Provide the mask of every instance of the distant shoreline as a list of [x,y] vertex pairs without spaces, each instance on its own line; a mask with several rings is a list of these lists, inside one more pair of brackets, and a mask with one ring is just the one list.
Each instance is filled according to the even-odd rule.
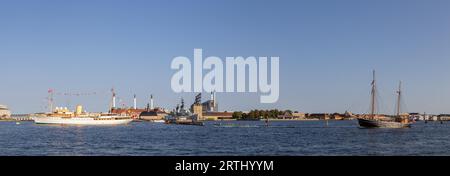
[[0,122],[14,122],[18,120],[12,119],[1,119]]
[[[288,122],[293,121],[291,122],[300,121],[326,121],[328,120],[318,119],[269,119],[269,121],[274,122],[280,121],[281,122]],[[222,120],[207,120],[204,122],[232,122],[241,121],[243,122],[248,121],[259,121],[264,122],[265,120],[266,119],[254,120],[245,120],[229,119],[226,119]],[[17,122],[22,120],[12,119],[0,119],[0,122]],[[327,121],[342,121],[353,120],[355,119],[351,119],[337,120],[331,119]],[[148,122],[146,121],[140,121],[143,122]],[[25,121],[29,121],[31,120],[27,120]]]
[[[269,119],[269,121],[339,121],[356,120],[354,119],[345,119],[341,120],[331,119],[327,120],[321,119]],[[225,120],[209,120],[212,121],[220,121],[218,122],[223,121],[265,121],[265,119],[253,120],[245,120],[231,119],[227,119]],[[208,121],[207,119],[206,121]]]

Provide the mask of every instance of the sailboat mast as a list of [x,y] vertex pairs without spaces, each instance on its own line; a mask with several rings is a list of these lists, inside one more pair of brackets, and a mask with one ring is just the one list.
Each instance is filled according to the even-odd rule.
[[402,82],[400,80],[399,87],[397,94],[398,93],[397,108],[397,116],[400,116],[401,110],[401,97],[402,93],[401,90],[402,86]]
[[374,118],[376,110],[376,105],[375,107],[376,101],[376,83],[375,70],[373,70],[373,77],[372,88],[371,95],[372,93],[371,102],[371,118]]

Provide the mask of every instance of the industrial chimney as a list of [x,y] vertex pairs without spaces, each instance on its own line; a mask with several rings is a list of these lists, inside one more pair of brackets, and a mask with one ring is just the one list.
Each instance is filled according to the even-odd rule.
[[154,102],[153,95],[151,95],[150,105],[150,109],[153,110],[154,110]]
[[117,94],[113,93],[112,106],[113,109],[117,108],[116,107],[116,95]]
[[137,102],[136,93],[134,96],[134,105],[133,107],[136,111],[137,107]]

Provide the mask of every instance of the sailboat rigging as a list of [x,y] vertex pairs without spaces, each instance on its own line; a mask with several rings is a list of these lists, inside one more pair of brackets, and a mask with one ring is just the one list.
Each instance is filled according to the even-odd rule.
[[409,121],[408,117],[401,114],[401,109],[402,87],[402,82],[400,82],[398,91],[397,92],[397,105],[396,114],[395,118],[387,118],[383,116],[377,114],[376,103],[377,91],[376,87],[376,83],[375,70],[373,72],[373,76],[371,96],[371,108],[369,117],[365,116],[361,117],[357,119],[360,126],[360,127],[367,128],[409,128],[411,127],[411,123]]

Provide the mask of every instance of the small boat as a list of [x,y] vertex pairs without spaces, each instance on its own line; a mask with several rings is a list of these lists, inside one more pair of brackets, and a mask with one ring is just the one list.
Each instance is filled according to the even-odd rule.
[[154,120],[150,122],[157,123],[165,123],[165,120]]
[[363,128],[409,128],[411,127],[411,123],[409,122],[408,115],[402,115],[400,109],[401,97],[402,93],[401,88],[401,83],[400,81],[399,89],[397,92],[398,95],[397,100],[397,113],[395,117],[393,118],[386,117],[379,115],[376,114],[376,95],[377,91],[376,90],[376,86],[375,71],[373,71],[373,78],[371,96],[371,112],[369,116],[368,116],[357,118],[359,126]]

